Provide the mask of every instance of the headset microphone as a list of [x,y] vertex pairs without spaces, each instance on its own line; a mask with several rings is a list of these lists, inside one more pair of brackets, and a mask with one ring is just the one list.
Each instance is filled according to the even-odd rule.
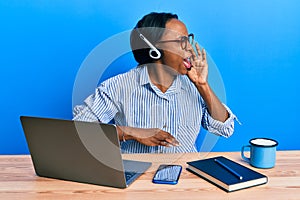
[[160,59],[161,57],[161,53],[152,43],[147,40],[147,39],[143,34],[139,33],[139,37],[144,41],[145,41],[150,48],[151,48],[149,52],[149,56],[153,59]]

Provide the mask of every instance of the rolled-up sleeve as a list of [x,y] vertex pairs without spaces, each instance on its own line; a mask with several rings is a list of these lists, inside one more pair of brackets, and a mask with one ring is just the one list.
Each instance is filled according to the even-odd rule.
[[224,122],[219,121],[212,118],[208,112],[208,110],[206,106],[204,104],[203,111],[202,126],[207,130],[212,133],[228,138],[229,137],[233,134],[234,130],[234,123],[237,118],[228,107],[224,104],[223,105],[226,109],[228,111],[229,115],[228,119]]

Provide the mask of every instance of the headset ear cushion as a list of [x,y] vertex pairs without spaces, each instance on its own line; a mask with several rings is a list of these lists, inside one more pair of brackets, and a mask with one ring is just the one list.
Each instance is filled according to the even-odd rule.
[[149,54],[149,55],[152,59],[157,60],[161,58],[161,54],[162,55],[160,50],[156,49],[150,49]]

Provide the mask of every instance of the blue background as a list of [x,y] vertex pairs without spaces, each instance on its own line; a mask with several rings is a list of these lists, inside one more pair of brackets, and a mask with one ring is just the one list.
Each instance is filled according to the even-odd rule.
[[76,75],[83,61],[93,48],[106,39],[118,33],[132,29],[142,16],[152,11],[164,11],[178,14],[180,19],[185,22],[190,32],[195,34],[199,43],[204,46],[218,67],[225,84],[227,104],[239,118],[243,125],[236,125],[236,130],[233,136],[228,139],[220,138],[215,146],[213,151],[239,151],[241,146],[248,143],[249,139],[255,137],[270,137],[279,140],[278,149],[285,150],[300,149],[299,141],[298,116],[300,112],[299,100],[300,44],[300,1],[294,0],[262,0],[242,1],[237,0],[185,1],[178,0],[166,1],[124,1],[120,0],[108,1],[91,0],[87,1],[29,0],[0,0],[0,88],[1,94],[0,103],[1,107],[0,124],[0,154],[27,154],[28,150],[19,119],[19,115],[26,115],[72,119],[72,91]]

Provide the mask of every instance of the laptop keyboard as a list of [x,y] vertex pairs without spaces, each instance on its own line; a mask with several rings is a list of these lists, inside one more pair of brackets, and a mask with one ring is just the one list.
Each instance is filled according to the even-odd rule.
[[131,178],[137,174],[137,172],[125,171],[125,174],[126,182],[131,179]]

